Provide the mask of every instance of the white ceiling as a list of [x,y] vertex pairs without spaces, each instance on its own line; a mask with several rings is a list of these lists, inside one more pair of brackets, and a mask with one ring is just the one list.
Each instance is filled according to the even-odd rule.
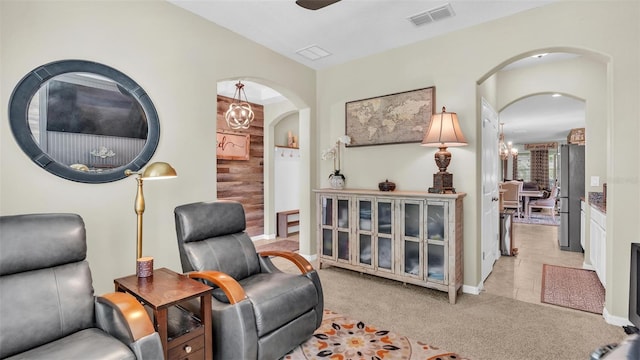
[[514,103],[502,110],[499,115],[500,121],[504,126],[505,141],[511,141],[515,144],[538,143],[566,140],[570,130],[574,128],[585,128],[585,102],[568,96],[553,97],[551,93],[531,96]]
[[[504,124],[503,128],[505,136],[505,141],[510,141],[516,144],[539,143],[566,140],[571,129],[586,127],[585,102],[566,95],[549,93],[533,95],[510,104],[499,113],[500,122]],[[514,62],[504,67],[501,71],[507,71],[520,68],[531,67],[569,59],[579,57],[580,55],[568,53],[553,53],[528,57]]]
[[[294,0],[167,0],[170,2],[296,61],[315,69],[319,69],[339,64],[479,24],[548,4],[556,0],[410,0],[343,0],[315,11],[305,9],[297,5]],[[417,26],[407,19],[412,16],[448,4],[453,8],[454,16]],[[299,55],[296,51],[316,45],[332,55],[313,61]]]
[[[482,23],[548,4],[557,0],[454,0],[450,1],[414,0],[344,0],[315,11],[305,9],[296,5],[294,0],[166,0],[313,69],[325,68]],[[500,121],[504,123],[505,138],[517,144],[550,141],[565,139],[570,129],[584,126],[584,103],[567,96],[553,98],[548,94],[524,99],[505,108],[500,114]],[[280,94],[259,84],[243,80],[247,97],[250,102],[265,104],[283,100]],[[418,26],[414,25],[408,17],[447,5],[453,10],[453,16]],[[526,58],[507,66],[504,70],[561,60],[577,55],[560,53],[548,55],[540,59]],[[310,46],[318,46],[332,55],[313,61],[295,53]],[[232,98],[235,88],[235,81],[218,82],[218,93]]]

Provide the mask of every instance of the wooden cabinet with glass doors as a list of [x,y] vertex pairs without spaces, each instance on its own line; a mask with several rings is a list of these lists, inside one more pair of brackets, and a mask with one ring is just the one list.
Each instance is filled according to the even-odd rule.
[[315,190],[318,207],[318,242],[319,266],[330,265],[449,292],[449,301],[455,304],[457,292],[461,288],[463,279],[463,231],[462,214],[464,193],[452,194],[432,194],[425,192],[384,192],[369,190],[346,190],[323,189]]

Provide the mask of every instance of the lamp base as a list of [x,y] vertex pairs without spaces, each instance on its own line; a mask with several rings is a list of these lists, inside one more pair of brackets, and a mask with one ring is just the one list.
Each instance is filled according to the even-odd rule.
[[441,171],[433,175],[433,180],[434,186],[429,188],[427,192],[431,193],[443,194],[448,193],[457,193],[453,185],[453,175],[445,171]]

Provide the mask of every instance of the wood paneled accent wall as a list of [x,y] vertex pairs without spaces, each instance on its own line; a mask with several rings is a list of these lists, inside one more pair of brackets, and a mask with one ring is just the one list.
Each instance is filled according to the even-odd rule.
[[[264,182],[263,178],[264,168],[264,110],[262,105],[250,103],[255,115],[254,120],[248,130],[233,130],[228,128],[224,119],[224,115],[233,99],[222,96],[217,96],[217,130],[238,133],[250,133],[250,157],[248,161],[236,160],[227,160],[217,159],[217,195],[218,199],[234,200],[242,203],[245,210],[247,225],[247,233],[251,236],[262,235],[264,231]],[[216,141],[214,133],[211,141]]]

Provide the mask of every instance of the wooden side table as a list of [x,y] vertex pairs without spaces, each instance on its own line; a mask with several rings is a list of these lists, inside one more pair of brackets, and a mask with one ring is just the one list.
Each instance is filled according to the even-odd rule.
[[[132,294],[144,305],[149,306],[153,312],[153,320],[162,342],[165,358],[169,360],[203,359],[212,360],[212,330],[210,321],[211,317],[211,294],[212,288],[188,277],[165,268],[155,269],[152,276],[145,278],[138,278],[135,274],[114,280],[115,290]],[[169,340],[168,322],[170,309],[173,316],[190,316],[186,311],[175,306],[182,302],[199,297],[200,299],[200,325],[179,334],[175,337]]]

